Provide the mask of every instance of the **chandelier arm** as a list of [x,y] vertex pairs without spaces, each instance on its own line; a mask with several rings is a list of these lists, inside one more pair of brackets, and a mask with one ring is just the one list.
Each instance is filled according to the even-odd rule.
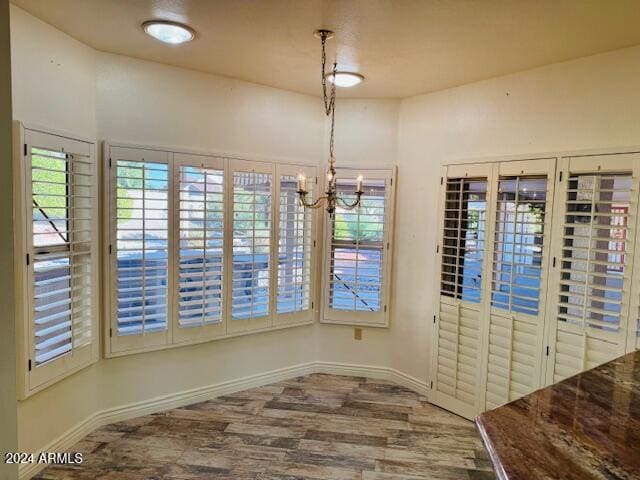
[[337,203],[341,203],[342,207],[348,210],[351,210],[355,208],[360,204],[360,200],[362,195],[362,192],[355,192],[356,194],[356,198],[354,202],[352,203],[348,203],[341,197],[336,197]]
[[321,206],[321,202],[327,198],[328,197],[324,196],[317,198],[314,202],[308,203],[306,200],[306,192],[302,193],[303,192],[298,191],[300,203],[305,207],[308,208],[318,208]]

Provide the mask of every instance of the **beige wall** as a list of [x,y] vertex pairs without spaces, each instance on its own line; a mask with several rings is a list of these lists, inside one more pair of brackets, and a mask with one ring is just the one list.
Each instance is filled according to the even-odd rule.
[[[335,153],[338,166],[359,166],[365,168],[386,165],[393,165],[397,163],[397,127],[400,102],[396,100],[356,100],[338,99],[336,111],[336,124]],[[392,295],[391,310],[391,329],[379,328],[364,328],[361,340],[354,340],[354,327],[325,324],[318,327],[318,356],[320,361],[327,361],[353,364],[391,367],[392,354],[390,340],[390,331],[398,328],[395,301],[396,295]],[[403,185],[403,172],[399,171],[398,176],[399,185]],[[322,168],[326,169],[326,158],[322,158]]]
[[[11,95],[11,57],[9,27],[9,0],[0,0],[0,172],[0,206],[0,273],[0,313],[0,332],[0,395],[0,454],[17,451],[17,419],[15,354],[16,350],[15,337],[13,264],[12,205],[12,189],[13,179],[11,174],[12,154],[12,131],[11,124],[12,118]],[[0,480],[12,480],[17,478],[17,465],[6,465],[3,457],[0,461]]]
[[13,110],[15,119],[64,131],[75,132],[77,135],[96,138],[95,65],[95,51],[11,4],[11,34],[13,57],[12,71],[13,83]]
[[[19,404],[20,447],[27,450],[38,449],[97,410],[315,360],[390,367],[427,382],[433,307],[433,279],[439,168],[444,161],[461,158],[640,144],[640,97],[636,91],[640,81],[640,46],[404,100],[343,100],[338,102],[336,150],[338,164],[370,166],[383,163],[399,165],[390,329],[365,329],[362,341],[355,341],[350,327],[323,324],[102,361]],[[312,161],[324,166],[325,130],[320,99],[119,56],[96,52],[13,7],[15,118],[103,139],[231,153],[257,158]],[[54,76],[49,83],[27,77],[38,71],[38,79]],[[75,74],[73,82],[66,82],[67,73]]]

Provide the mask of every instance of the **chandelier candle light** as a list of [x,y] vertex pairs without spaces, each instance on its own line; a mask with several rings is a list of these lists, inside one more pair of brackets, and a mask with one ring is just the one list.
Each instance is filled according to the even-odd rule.
[[[337,206],[350,211],[359,205],[363,190],[363,178],[361,174],[356,178],[355,198],[354,203],[349,203],[338,195],[337,189],[334,150],[335,105],[336,97],[336,84],[337,74],[350,74],[350,72],[337,72],[337,63],[334,62],[332,72],[325,73],[326,63],[326,56],[325,47],[326,41],[333,37],[333,32],[329,30],[318,30],[313,34],[321,40],[322,52],[322,60],[321,64],[322,72],[321,80],[324,100],[325,114],[331,117],[331,122],[329,146],[329,154],[327,174],[327,186],[325,195],[312,202],[307,202],[306,195],[308,194],[307,179],[303,174],[298,175],[297,191],[301,205],[307,208],[319,208],[325,200],[328,215],[333,216]],[[327,77],[331,82],[330,95],[327,95]],[[365,78],[358,74],[352,74],[361,80]]]

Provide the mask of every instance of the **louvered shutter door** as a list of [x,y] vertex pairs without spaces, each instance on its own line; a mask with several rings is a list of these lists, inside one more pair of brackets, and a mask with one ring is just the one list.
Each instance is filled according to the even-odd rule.
[[486,358],[485,409],[491,409],[527,394],[539,387],[541,379],[543,341],[545,322],[545,305],[551,224],[551,208],[553,204],[553,192],[555,168],[555,159],[543,159],[497,163],[497,200],[492,220],[496,231],[488,243],[489,250],[493,252],[491,279],[491,298]]
[[487,269],[485,246],[487,236],[491,235],[491,225],[487,223],[487,209],[492,197],[491,188],[492,164],[479,165],[464,165],[447,167],[443,179],[443,207],[441,211],[442,240],[438,248],[438,268],[439,302],[435,325],[435,340],[432,364],[432,396],[434,403],[467,418],[472,418],[479,412],[481,375],[481,356],[483,329],[483,310],[486,290],[484,274]]
[[270,327],[273,308],[271,300],[272,285],[273,233],[273,190],[274,164],[236,160],[230,160],[232,228],[232,244],[230,302],[230,319],[227,331],[231,333]]
[[225,333],[224,314],[224,258],[225,160],[221,158],[175,153],[174,158],[174,199],[176,212],[174,230],[179,232],[175,255],[178,263],[176,270],[177,299],[176,304],[177,311],[173,334],[174,342],[179,342],[197,339],[201,340]]
[[110,186],[111,194],[111,211],[116,213],[111,218],[111,247],[112,297],[111,301],[112,319],[111,353],[141,350],[169,343],[170,339],[170,264],[170,241],[172,218],[171,199],[172,195],[169,186],[172,154],[161,151],[111,146],[110,150],[111,166]]
[[97,173],[92,144],[26,129],[25,138],[27,155],[25,168],[26,188],[25,204],[27,213],[27,237],[29,256],[28,274],[30,305],[30,357],[32,366],[27,387],[30,392],[65,374],[89,364],[97,357],[97,323],[98,311],[97,288]]
[[274,325],[309,321],[313,319],[312,301],[313,297],[312,273],[315,262],[315,210],[303,207],[298,199],[297,188],[297,179],[299,174],[304,174],[307,179],[308,200],[315,198],[316,186],[316,168],[291,165],[277,165],[277,190],[276,195],[279,200],[279,207],[277,211],[278,240],[277,251],[277,293]]
[[389,274],[391,250],[390,241],[392,236],[394,188],[393,184],[394,170],[373,170],[359,171],[340,168],[337,173],[337,187],[339,196],[351,204],[355,199],[356,178],[360,174],[364,176],[363,193],[360,205],[351,211],[338,206],[333,217],[327,219],[325,254],[326,261],[325,270],[328,274],[328,285],[325,285],[325,304],[323,321],[328,322],[388,326]]
[[563,179],[558,185],[556,208],[557,222],[557,238],[561,238],[554,253],[557,259],[555,271],[555,288],[550,289],[554,300],[549,311],[549,318],[554,317],[549,340],[551,354],[547,366],[547,382],[555,382],[588,368],[595,367],[625,352],[634,246],[638,195],[638,175],[639,155],[622,154],[587,157],[563,158],[561,168]]

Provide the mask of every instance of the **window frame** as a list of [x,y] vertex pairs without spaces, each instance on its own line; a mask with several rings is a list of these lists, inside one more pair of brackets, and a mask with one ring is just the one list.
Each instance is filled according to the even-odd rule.
[[[171,313],[173,309],[172,281],[173,277],[173,239],[174,233],[172,228],[173,222],[173,191],[171,187],[171,182],[173,155],[167,151],[121,146],[109,146],[105,178],[108,183],[105,189],[106,195],[104,204],[109,206],[104,215],[106,236],[105,237],[106,250],[105,257],[105,274],[108,293],[105,303],[106,315],[104,325],[109,328],[105,333],[105,341],[109,345],[105,350],[111,354],[126,353],[134,353],[161,348],[171,343]],[[117,299],[117,240],[116,197],[117,186],[116,181],[117,164],[118,160],[167,164],[168,168],[168,269],[167,328],[162,331],[149,333],[118,336]]]
[[277,309],[278,287],[278,252],[280,237],[280,226],[281,214],[280,210],[281,176],[292,176],[296,177],[301,174],[305,176],[312,186],[308,201],[318,198],[319,186],[316,167],[300,165],[277,164],[276,167],[274,200],[277,204],[275,211],[275,217],[274,221],[276,226],[275,241],[274,290],[275,294],[273,316],[273,324],[277,326],[282,325],[291,325],[308,323],[314,320],[316,312],[318,285],[316,271],[318,263],[318,249],[319,240],[318,215],[315,214],[316,210],[304,208],[311,217],[311,231],[310,235],[311,243],[310,249],[309,308],[305,310],[296,311],[285,313],[278,313]]
[[[98,227],[99,193],[98,165],[95,153],[95,140],[69,133],[14,121],[13,137],[14,147],[14,217],[15,221],[14,236],[15,251],[14,262],[16,281],[16,316],[18,347],[18,396],[23,399],[96,362],[99,358],[99,231]],[[33,246],[33,214],[31,172],[32,147],[86,157],[91,163],[91,219],[93,235],[90,240],[89,265],[92,270],[90,275],[91,295],[90,323],[91,339],[86,345],[71,350],[38,366],[35,361],[34,292],[34,267],[36,250],[42,247]],[[71,251],[71,247],[53,246],[54,251]],[[67,170],[67,183],[70,174]]]
[[[317,298],[319,276],[313,273],[311,277],[311,285],[313,308],[295,315],[287,314],[276,314],[277,268],[276,256],[279,231],[277,222],[279,210],[277,172],[308,172],[310,176],[315,174],[317,166],[302,162],[271,160],[267,159],[251,160],[221,154],[167,147],[158,147],[105,140],[103,144],[102,195],[104,208],[102,223],[105,234],[102,238],[103,321],[102,325],[104,356],[108,358],[202,343],[244,335],[312,324],[317,320],[319,311]],[[178,321],[178,285],[179,201],[177,179],[179,175],[179,164],[204,164],[205,168],[217,169],[222,165],[224,173],[223,209],[225,218],[224,245],[231,245],[233,237],[232,224],[233,207],[232,202],[233,171],[254,171],[272,174],[271,196],[270,269],[269,316],[248,321],[238,320],[236,326],[232,327],[230,314],[232,249],[226,248],[223,257],[223,321],[214,328],[186,328],[180,329]],[[155,338],[143,339],[141,334],[117,337],[115,265],[116,258],[115,241],[115,186],[116,156],[117,151],[128,152],[128,158],[122,159],[168,162],[169,190],[169,219],[169,292],[167,320],[168,328]],[[319,214],[314,209],[313,214],[314,235],[317,243]],[[311,254],[313,263],[317,266],[319,248]]]
[[181,327],[179,323],[179,293],[180,287],[179,283],[180,263],[180,201],[180,167],[187,166],[197,167],[214,170],[223,170],[223,229],[226,230],[229,221],[226,195],[227,175],[226,162],[224,158],[211,156],[181,153],[173,153],[173,181],[169,188],[174,192],[173,196],[174,202],[172,207],[173,223],[170,228],[174,231],[175,239],[173,251],[175,262],[173,270],[173,291],[169,291],[169,296],[173,298],[173,319],[171,325],[173,344],[187,343],[197,340],[209,340],[226,334],[226,326],[227,322],[225,306],[226,298],[228,294],[226,280],[228,265],[226,259],[227,240],[226,231],[223,236],[222,277],[222,315],[221,322],[202,326]]
[[[276,203],[274,198],[275,168],[275,164],[255,161],[232,159],[228,163],[227,188],[227,205],[228,217],[231,222],[225,232],[226,245],[230,246],[225,253],[229,267],[226,277],[225,285],[227,289],[226,306],[227,332],[232,334],[266,329],[272,326],[275,302],[274,298],[274,281],[275,235],[275,218],[274,211]],[[235,190],[233,182],[235,173],[243,173],[266,174],[271,176],[270,191],[270,224],[269,247],[269,280],[268,311],[267,315],[234,320],[232,316],[233,282],[234,273],[233,266],[233,248],[234,220],[233,216],[234,210],[234,199]]]
[[373,168],[339,167],[336,174],[337,178],[343,177],[355,179],[360,174],[366,180],[385,180],[385,216],[384,221],[382,273],[381,277],[380,310],[376,312],[341,310],[330,308],[330,298],[331,292],[329,281],[331,274],[331,269],[332,222],[325,210],[326,204],[319,209],[322,213],[324,233],[323,251],[324,257],[322,275],[322,307],[320,319],[320,323],[388,328],[390,324],[392,283],[393,247],[395,214],[395,202],[397,167],[393,166],[385,168]]

